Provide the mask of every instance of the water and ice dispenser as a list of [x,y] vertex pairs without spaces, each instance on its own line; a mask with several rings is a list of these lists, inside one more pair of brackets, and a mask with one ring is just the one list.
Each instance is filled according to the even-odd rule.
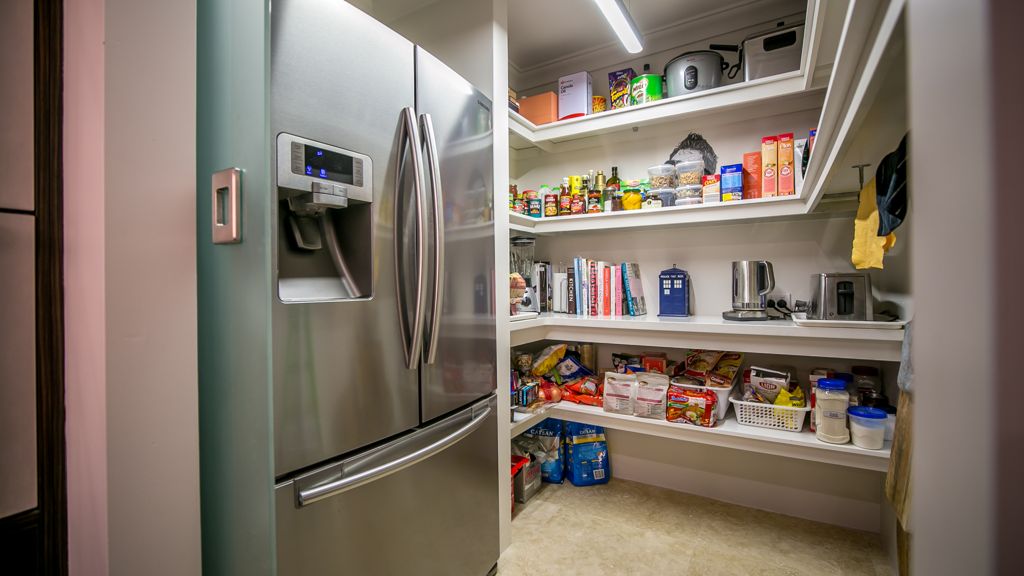
[[282,132],[277,138],[277,186],[279,206],[278,261],[279,298],[285,302],[311,302],[366,298],[372,296],[372,200],[373,166],[370,158],[360,153]]

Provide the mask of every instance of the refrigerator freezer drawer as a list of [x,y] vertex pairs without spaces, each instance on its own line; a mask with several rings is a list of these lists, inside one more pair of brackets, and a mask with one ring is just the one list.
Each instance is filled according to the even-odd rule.
[[492,397],[399,440],[276,486],[277,558],[279,575],[332,574],[388,575],[399,574],[438,575],[484,575],[498,561],[498,472],[496,442],[497,427],[496,398]]

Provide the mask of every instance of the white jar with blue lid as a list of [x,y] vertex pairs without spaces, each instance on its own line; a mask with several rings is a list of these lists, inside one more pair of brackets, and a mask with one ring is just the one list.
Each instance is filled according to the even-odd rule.
[[874,407],[858,406],[848,408],[853,445],[867,449],[880,449],[884,447],[885,432],[888,415],[885,411]]
[[815,433],[817,438],[822,441],[835,444],[844,444],[850,442],[850,436],[847,424],[847,411],[849,407],[850,397],[844,380],[836,379],[819,379],[816,386],[814,415],[816,428]]

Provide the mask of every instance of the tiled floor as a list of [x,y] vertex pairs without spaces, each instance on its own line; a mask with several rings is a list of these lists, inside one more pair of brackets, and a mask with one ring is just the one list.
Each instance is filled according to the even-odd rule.
[[885,552],[877,535],[757,510],[623,480],[612,480],[608,485],[578,488],[570,484],[546,485],[527,505],[517,510],[513,524],[511,545],[500,558],[498,576],[647,575],[713,576],[824,576],[828,575],[883,576],[892,575]]

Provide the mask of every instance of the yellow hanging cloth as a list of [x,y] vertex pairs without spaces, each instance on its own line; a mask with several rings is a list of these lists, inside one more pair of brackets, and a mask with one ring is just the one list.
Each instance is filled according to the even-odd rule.
[[879,216],[876,201],[875,179],[871,178],[864,186],[860,193],[860,199],[855,221],[851,260],[856,269],[863,269],[872,268],[883,269],[883,256],[896,244],[896,237],[893,232],[884,237],[878,237]]

